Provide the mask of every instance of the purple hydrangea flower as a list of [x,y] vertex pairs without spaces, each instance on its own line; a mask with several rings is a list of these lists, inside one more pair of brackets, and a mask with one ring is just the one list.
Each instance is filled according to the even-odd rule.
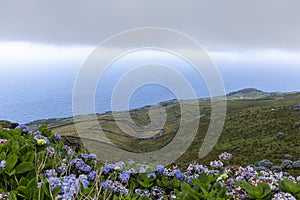
[[5,169],[6,160],[2,160],[0,163],[0,168],[2,168],[2,170],[6,170]]
[[149,178],[152,178],[152,176],[155,180],[156,178],[156,174],[152,172],[152,173],[147,174],[148,179]]
[[225,152],[221,154],[220,153],[219,158],[222,160],[230,160],[232,158],[232,154]]
[[90,155],[89,153],[88,159],[94,160],[98,159],[97,158],[96,154],[91,153]]
[[72,148],[67,145],[64,145],[62,149],[63,151],[67,151],[67,153],[68,157],[72,157],[73,155],[73,150],[71,149]]
[[127,183],[129,181],[130,177],[130,173],[128,171],[124,171],[119,175],[119,179],[123,182],[121,183]]
[[223,166],[223,164],[220,160],[216,161],[217,160],[210,162],[210,166],[214,168],[222,168]]
[[81,157],[85,160],[89,159],[89,154],[83,153],[82,152]]
[[57,171],[59,172],[57,173],[61,173],[59,174],[66,172],[67,170],[67,166],[61,166],[59,167],[58,167]]
[[54,177],[50,177],[47,179],[50,185],[51,189],[52,190],[53,190],[57,187],[62,185],[62,180],[61,182],[60,178]]
[[45,149],[48,155],[48,157],[52,158],[53,157],[55,153],[55,149],[53,147],[49,146],[48,145]]
[[81,166],[77,168],[80,172],[84,172],[87,173],[91,171],[91,167],[89,165],[85,164],[83,165],[81,165]]
[[15,129],[22,130],[24,132],[28,132],[28,127],[22,124],[18,125]]
[[131,166],[134,164],[134,160],[133,162],[132,160],[128,162],[128,165]]
[[96,171],[92,171],[87,175],[87,179],[91,181],[95,180],[97,178],[97,174]]
[[165,170],[164,166],[160,165],[157,165],[156,168],[157,173],[161,175],[163,175]]
[[62,137],[60,135],[56,134],[54,134],[55,138],[57,141],[61,141]]
[[47,178],[54,177],[58,176],[57,175],[56,171],[53,169],[49,169],[51,170],[46,170],[44,173]]
[[6,139],[0,139],[0,144],[4,144],[9,140]]
[[112,180],[106,180],[106,181],[101,183],[102,186],[104,190],[109,189],[114,193],[119,193],[124,196],[126,196],[128,193],[128,189],[125,188],[120,182],[116,181],[113,182]]
[[81,183],[84,189],[85,188],[86,189],[88,187],[89,183],[87,179],[87,176],[85,175],[81,175],[83,174],[79,175],[79,177],[78,178]]
[[114,165],[112,164],[107,164],[109,165],[105,165],[103,168],[103,171],[105,175],[109,173],[114,170]]
[[114,169],[117,170],[123,170],[123,169],[125,165],[125,163],[123,162],[116,162],[114,165]]
[[181,181],[184,180],[184,176],[182,172],[179,170],[174,170],[174,175],[177,179]]

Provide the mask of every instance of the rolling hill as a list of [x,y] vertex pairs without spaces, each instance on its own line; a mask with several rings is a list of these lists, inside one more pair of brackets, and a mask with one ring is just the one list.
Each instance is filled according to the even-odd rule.
[[[300,156],[300,129],[294,126],[296,122],[300,122],[300,111],[294,111],[294,106],[300,102],[300,93],[295,92],[291,93],[267,93],[251,88],[228,94],[227,107],[227,113],[224,127],[218,142],[211,152],[204,159],[198,160],[199,147],[200,148],[211,121],[211,102],[207,99],[199,99],[199,108],[201,113],[199,127],[198,131],[193,142],[186,152],[175,162],[184,167],[193,160],[206,164],[222,152],[230,152],[234,156],[230,164],[245,165],[256,162],[263,159],[269,159],[275,164],[280,164],[284,158],[284,154],[291,154],[296,161]],[[167,115],[166,122],[162,128],[150,127],[145,131],[138,130],[138,127],[147,127],[150,123],[149,111],[150,106],[129,111],[133,121],[124,120],[121,114],[113,117],[112,113],[98,114],[97,120],[107,139],[115,145],[130,152],[150,152],[163,147],[169,143],[173,139],[177,132],[179,125],[180,117],[184,115],[185,119],[193,121],[195,118],[195,114],[188,118],[188,113],[180,113],[180,105],[185,104],[191,113],[197,105],[195,101],[187,101],[179,102],[176,100],[166,102],[162,102],[160,105],[165,107]],[[76,143],[80,142],[76,129],[73,122],[73,118],[66,118],[62,119],[54,119],[34,121],[28,124],[32,128],[37,128],[41,123],[46,123],[57,133],[67,137],[69,141]],[[90,127],[85,133],[80,135],[82,141],[89,146],[89,150],[99,154],[104,150],[98,148],[99,143],[103,144],[106,141],[94,134],[97,132],[97,127]],[[87,116],[76,122],[88,128],[91,121],[87,120],[88,116]],[[279,132],[284,132],[284,137],[280,139],[275,136]],[[124,128],[122,129],[116,124],[118,123]],[[159,113],[155,113],[155,106],[154,109],[154,115],[159,115]]]

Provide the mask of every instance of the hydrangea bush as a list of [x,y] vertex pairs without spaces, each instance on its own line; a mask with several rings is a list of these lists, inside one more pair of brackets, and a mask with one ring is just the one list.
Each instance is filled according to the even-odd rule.
[[160,165],[155,166],[135,163],[133,161],[126,163],[121,162],[101,164],[97,160],[96,155],[85,152],[76,152],[69,146],[65,144],[60,136],[52,133],[45,125],[35,132],[30,132],[26,126],[21,125],[12,130],[0,128],[0,199],[117,199],[134,199],[138,200],[149,199],[184,199],[189,200],[208,199],[212,200],[243,199],[300,199],[300,177],[296,178],[285,172],[277,172],[269,170],[260,171],[250,166],[245,167],[235,166],[225,166],[226,162],[232,158],[231,154],[226,152],[222,153],[217,160],[211,162],[209,167],[196,162],[192,163],[185,169],[179,168],[175,165],[168,167]]

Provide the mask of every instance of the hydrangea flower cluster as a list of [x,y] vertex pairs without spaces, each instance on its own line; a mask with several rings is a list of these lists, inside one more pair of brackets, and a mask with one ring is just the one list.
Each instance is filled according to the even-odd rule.
[[119,181],[105,180],[107,181],[105,181],[101,183],[103,189],[105,190],[109,189],[114,193],[119,193],[124,196],[126,196],[128,193],[128,189],[122,185]]
[[47,146],[45,149],[49,158],[53,158],[53,157],[55,153],[55,149],[51,146]]
[[[224,194],[232,196],[227,199],[249,199],[247,192],[239,183],[246,181],[253,186],[258,186],[262,183],[267,183],[267,185],[272,192],[271,200],[284,199],[289,199],[293,200],[297,199],[296,194],[290,194],[280,188],[279,182],[285,180],[290,180],[294,183],[300,182],[300,176],[296,178],[285,172],[278,172],[267,169],[272,165],[267,159],[259,163],[263,170],[257,170],[257,166],[238,167],[240,166],[224,166],[223,161],[227,161],[232,158],[232,154],[225,152],[219,155],[219,160],[212,161],[208,167],[195,162],[189,165],[186,170],[180,168],[175,165],[171,167],[167,167],[160,165],[154,166],[143,164],[137,164],[131,161],[126,164],[123,162],[117,162],[113,164],[107,164],[100,167],[95,154],[76,152],[70,147],[59,142],[62,138],[58,135],[51,135],[46,132],[29,132],[29,137],[35,146],[35,150],[42,151],[40,155],[45,160],[41,162],[44,168],[38,172],[37,185],[38,190],[45,190],[45,186],[50,191],[56,191],[56,195],[51,199],[82,199],[83,197],[87,199],[101,199],[122,198],[126,195],[126,199],[134,198],[138,199],[140,195],[150,199],[178,199],[183,192],[183,186],[194,188],[196,179],[200,180],[204,177],[213,177],[208,188],[214,188],[215,184],[224,188]],[[7,173],[9,166],[5,159],[9,160],[7,155],[0,162],[0,175]],[[20,135],[25,136],[24,132],[29,131],[26,127],[20,126]],[[83,196],[92,193],[96,193],[96,196]],[[1,139],[1,144],[7,142],[7,139]]]
[[84,175],[79,175],[78,179],[76,176],[77,175],[72,174],[69,176],[64,176],[63,178],[53,177],[49,177],[47,180],[49,183],[52,190],[59,186],[62,186],[58,194],[57,198],[60,199],[73,199],[77,194],[82,184],[83,188],[87,188],[89,184],[89,181],[88,181],[86,176]]
[[15,129],[22,130],[24,132],[28,132],[29,128],[28,130],[28,127],[22,124],[18,125]]
[[2,160],[1,162],[0,160],[0,168],[3,170],[5,170],[6,160]]
[[39,132],[35,132],[35,134],[34,138],[37,142],[38,145],[41,145],[50,144],[50,142],[48,138],[44,136]]
[[222,168],[223,166],[223,165],[222,161],[218,160],[216,160],[211,162],[210,161],[210,166],[214,168]]
[[226,161],[231,159],[232,158],[232,154],[225,152],[224,152],[219,155],[219,159]]

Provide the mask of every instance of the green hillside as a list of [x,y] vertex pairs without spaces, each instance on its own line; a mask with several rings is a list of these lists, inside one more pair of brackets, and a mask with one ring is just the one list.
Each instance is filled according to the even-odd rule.
[[[272,93],[272,97],[254,98],[247,99],[247,95],[244,99],[227,100],[227,112],[225,124],[221,135],[216,146],[204,159],[198,160],[198,154],[210,122],[210,101],[206,99],[199,100],[200,110],[202,114],[198,131],[194,141],[185,154],[175,162],[184,167],[195,159],[205,164],[214,159],[222,152],[226,151],[232,153],[234,158],[230,164],[245,165],[259,161],[263,159],[269,159],[275,165],[279,164],[285,159],[284,155],[289,154],[293,156],[292,160],[298,160],[300,157],[300,129],[294,126],[296,122],[300,122],[300,111],[294,111],[294,106],[300,102],[300,93]],[[167,121],[164,127],[164,132],[162,136],[158,137],[161,130],[152,130],[137,134],[135,129],[130,126],[130,122],[123,119],[113,118],[111,113],[97,115],[99,123],[106,136],[116,145],[123,149],[135,152],[148,152],[162,147],[170,142],[174,137],[179,126],[180,115],[188,116],[184,113],[180,113],[180,105],[176,100],[162,103],[160,104],[167,109]],[[41,123],[46,122],[53,131],[64,136],[68,136],[68,141],[79,142],[78,136],[71,117],[62,119],[42,120],[28,124],[35,128]],[[129,112],[135,123],[141,126],[145,126],[150,123],[149,118],[149,106]],[[93,129],[86,130],[86,135],[81,135],[82,140],[86,140],[89,145],[89,149],[96,153],[104,149],[97,149],[97,143],[104,142],[96,136],[91,138],[93,134]],[[125,134],[116,124],[117,121],[128,128]],[[185,101],[192,111],[196,104],[192,101]],[[277,139],[276,134],[283,131],[284,135],[282,139]],[[81,121],[82,124],[88,125],[89,121]]]

